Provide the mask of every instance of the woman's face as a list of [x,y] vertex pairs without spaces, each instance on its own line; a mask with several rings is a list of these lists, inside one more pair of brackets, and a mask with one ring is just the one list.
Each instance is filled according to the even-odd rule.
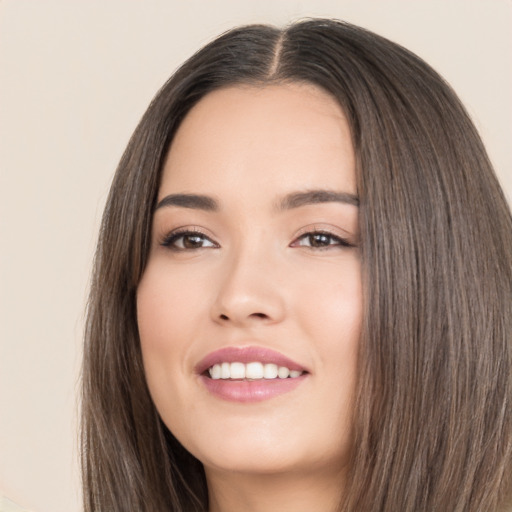
[[152,227],[152,247],[137,297],[138,321],[145,372],[151,395],[162,419],[178,440],[205,465],[207,476],[216,471],[255,473],[302,472],[342,472],[351,444],[350,426],[362,308],[355,160],[348,125],[338,104],[328,94],[310,85],[289,84],[258,88],[247,86],[229,87],[209,94],[196,105],[181,124],[166,160]]

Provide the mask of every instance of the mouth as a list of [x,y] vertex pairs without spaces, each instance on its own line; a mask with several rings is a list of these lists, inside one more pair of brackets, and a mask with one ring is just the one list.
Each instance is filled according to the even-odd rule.
[[254,361],[246,364],[239,362],[224,362],[215,364],[208,368],[207,373],[210,378],[214,380],[222,379],[225,380],[245,380],[250,381],[263,380],[298,378],[306,372],[299,370],[290,370],[287,366],[282,366],[272,363],[265,363]]
[[201,381],[208,391],[217,398],[233,402],[256,402],[269,399],[295,389],[309,375],[309,371],[301,365],[275,351],[261,347],[227,347],[214,352],[208,355],[197,365],[196,369]]

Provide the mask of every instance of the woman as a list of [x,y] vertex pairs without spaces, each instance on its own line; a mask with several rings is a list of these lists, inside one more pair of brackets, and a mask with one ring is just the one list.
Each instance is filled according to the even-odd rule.
[[410,52],[368,31],[334,20],[309,20],[281,29],[251,25],[224,34],[189,59],[157,94],[132,137],[115,176],[103,219],[90,299],[83,374],[83,462],[85,510],[205,510],[482,511],[503,510],[509,499],[512,444],[510,334],[511,330],[512,226],[510,213],[478,135],[456,96],[435,72]]

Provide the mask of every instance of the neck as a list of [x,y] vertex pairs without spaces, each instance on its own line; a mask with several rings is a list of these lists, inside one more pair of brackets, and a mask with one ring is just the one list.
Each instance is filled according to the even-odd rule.
[[333,512],[339,509],[344,479],[343,474],[329,475],[318,472],[311,474],[247,474],[231,472],[219,472],[215,470],[206,470],[210,505],[209,512],[238,512],[242,510],[246,512],[267,512],[271,510],[278,510],[282,512]]

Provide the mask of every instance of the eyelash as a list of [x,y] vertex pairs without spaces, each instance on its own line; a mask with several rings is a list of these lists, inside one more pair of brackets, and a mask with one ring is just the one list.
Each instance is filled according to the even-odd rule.
[[[308,231],[300,235],[291,245],[293,247],[298,246],[307,247],[313,250],[326,250],[332,247],[339,247],[350,248],[356,246],[347,239],[334,234],[327,231],[321,230],[311,230],[313,231]],[[311,245],[312,238],[319,236],[324,237],[330,239],[330,242],[336,242],[334,243],[329,243],[326,245],[320,246],[316,246]],[[309,238],[310,245],[303,246],[297,243],[298,242],[306,239]]]
[[179,252],[182,251],[191,251],[205,248],[209,248],[207,247],[192,247],[194,248],[178,247],[176,245],[177,241],[181,239],[184,240],[186,236],[200,238],[203,240],[207,240],[213,245],[209,247],[211,247],[218,248],[219,246],[214,242],[205,234],[199,230],[187,228],[188,229],[183,229],[174,231],[170,233],[165,237],[161,243],[161,245],[173,251]]
[[[168,234],[161,243],[162,246],[176,252],[192,251],[209,248],[219,248],[219,246],[200,230],[192,229],[188,228],[174,231]],[[313,230],[300,234],[290,245],[290,247],[306,247],[312,250],[320,251],[335,247],[351,248],[356,246],[347,239],[336,235],[327,231],[319,230]],[[208,241],[211,245],[207,246],[193,247],[177,247],[176,243],[180,240],[184,241],[185,237],[195,237],[204,241]],[[330,243],[322,246],[318,246],[310,245],[314,236],[322,236],[328,238]],[[298,242],[309,239],[309,245],[302,245]]]

